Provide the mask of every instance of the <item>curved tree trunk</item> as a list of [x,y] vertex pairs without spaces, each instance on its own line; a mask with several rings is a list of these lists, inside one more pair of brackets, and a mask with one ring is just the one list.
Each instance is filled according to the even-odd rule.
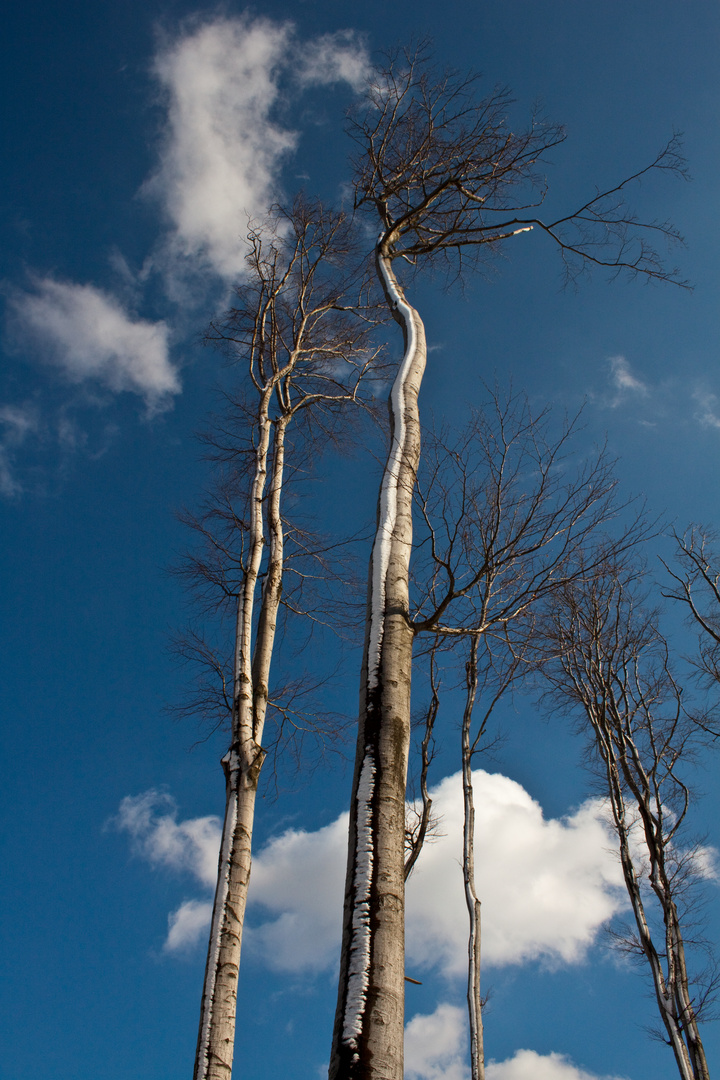
[[410,728],[410,688],[413,632],[409,620],[409,563],[412,540],[412,500],[420,449],[420,431],[417,399],[426,359],[425,329],[417,312],[407,303],[394,275],[388,250],[378,247],[376,265],[392,314],[403,330],[405,352],[390,394],[391,444],[380,491],[376,534],[370,561],[366,639],[361,684],[358,740],[350,811],[349,846],[338,1000],[329,1075],[332,1080],[359,1078],[366,1080],[402,1080],[404,1019],[404,845],[406,781]]

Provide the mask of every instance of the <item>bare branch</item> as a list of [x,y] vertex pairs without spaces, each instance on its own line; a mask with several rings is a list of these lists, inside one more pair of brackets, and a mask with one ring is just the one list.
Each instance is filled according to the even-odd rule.
[[359,150],[354,160],[356,205],[373,207],[383,225],[380,246],[386,255],[412,263],[442,260],[460,274],[465,260],[482,249],[486,252],[517,235],[538,228],[559,247],[568,280],[594,265],[610,270],[612,278],[622,271],[688,287],[677,268],[667,268],[652,238],[669,243],[683,242],[676,229],[667,222],[641,220],[625,203],[625,190],[652,173],[669,173],[688,178],[679,137],[675,134],[648,165],[592,196],[570,212],[550,222],[529,211],[543,205],[548,185],[541,170],[547,154],[566,139],[562,128],[535,116],[524,131],[511,129],[507,116],[513,101],[507,89],[497,88],[484,98],[477,96],[479,77],[436,68],[425,43],[415,51],[399,50],[389,55],[362,102],[350,112],[349,131]]

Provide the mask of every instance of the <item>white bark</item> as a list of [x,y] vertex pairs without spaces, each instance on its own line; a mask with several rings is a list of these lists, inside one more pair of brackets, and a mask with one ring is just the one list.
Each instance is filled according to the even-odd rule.
[[275,423],[267,520],[270,540],[270,553],[260,607],[255,649],[252,645],[253,614],[256,604],[257,581],[265,542],[262,503],[265,491],[272,424],[267,416],[272,387],[260,399],[265,416],[260,426],[251,504],[250,547],[243,589],[238,604],[235,662],[234,712],[231,748],[223,759],[226,780],[226,808],[202,1001],[194,1080],[227,1080],[231,1076],[235,1037],[237,987],[244,919],[251,868],[251,852],[255,804],[260,773],[265,756],[262,739],[268,696],[268,684],[278,611],[283,567],[283,532],[280,508],[284,466],[284,446],[287,417]]
[[470,657],[467,667],[467,696],[461,731],[463,796],[464,802],[463,841],[463,874],[466,903],[469,917],[467,1001],[469,1014],[471,1073],[472,1080],[484,1080],[485,1073],[484,1060],[482,1009],[480,986],[481,964],[481,904],[477,894],[475,880],[474,846],[475,815],[472,776],[472,759],[473,747],[470,736],[473,711],[478,682],[477,663],[478,635],[472,637]]
[[403,1080],[404,975],[404,855],[405,795],[410,727],[410,683],[413,634],[409,619],[409,563],[412,540],[412,498],[421,444],[417,398],[426,360],[425,330],[417,312],[408,304],[394,274],[388,249],[379,244],[376,256],[377,267],[391,311],[403,330],[405,351],[390,394],[391,444],[380,491],[377,530],[370,561],[367,629],[361,688],[359,729],[349,828],[349,849],[338,1001],[329,1076],[334,1080]]
[[[630,948],[641,950],[648,964],[660,1016],[682,1080],[710,1080],[697,1017],[698,1003],[691,998],[686,955],[676,900],[688,883],[686,867],[674,865],[673,849],[688,808],[688,790],[675,772],[678,761],[692,749],[692,720],[684,714],[680,692],[668,668],[667,648],[652,621],[635,618],[635,599],[617,570],[610,569],[609,579],[591,580],[581,589],[567,595],[562,613],[556,620],[553,648],[561,647],[561,658],[557,669],[548,668],[548,675],[560,693],[584,708],[604,771],[613,822],[618,836],[622,870],[638,934],[629,941]],[[642,888],[629,828],[632,814],[640,823],[649,865],[650,892]],[[657,901],[654,921],[647,915]]]

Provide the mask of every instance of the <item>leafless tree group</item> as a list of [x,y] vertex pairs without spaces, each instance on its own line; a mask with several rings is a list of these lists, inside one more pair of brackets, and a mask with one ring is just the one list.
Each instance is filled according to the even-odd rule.
[[[660,1012],[683,1079],[707,1077],[684,949],[676,882],[689,852],[677,844],[687,805],[680,767],[697,728],[684,707],[652,619],[639,622],[622,571],[648,530],[643,515],[621,504],[608,455],[577,452],[578,419],[554,431],[548,411],[534,412],[522,395],[494,390],[461,434],[422,433],[417,399],[428,357],[422,316],[407,298],[416,274],[441,265],[453,279],[511,243],[539,233],[554,243],[565,274],[575,277],[591,266],[684,284],[651,242],[677,239],[671,225],[640,220],[624,203],[629,184],[651,171],[683,172],[675,139],[648,165],[552,221],[543,219],[543,158],[565,138],[561,128],[534,119],[519,133],[509,127],[507,91],[479,97],[477,79],[437,70],[425,46],[387,56],[349,116],[354,190],[354,213],[335,212],[302,197],[250,231],[247,276],[228,315],[211,325],[207,336],[241,371],[241,388],[211,438],[218,479],[204,511],[189,520],[201,541],[187,568],[203,602],[232,611],[234,648],[229,668],[202,637],[186,639],[185,651],[197,653],[222,680],[213,700],[228,712],[230,739],[225,757],[226,811],[202,1005],[194,1080],[227,1080],[232,1071],[238,975],[258,782],[267,751],[266,724],[269,708],[282,720],[289,710],[272,692],[280,608],[312,615],[312,599],[295,602],[292,580],[309,585],[323,569],[322,545],[314,547],[285,508],[284,488],[318,440],[330,444],[358,408],[370,405],[381,377],[382,324],[391,316],[403,335],[403,357],[392,366],[387,444],[370,555],[337,1006],[330,1062],[330,1080],[401,1080],[403,1073],[405,880],[417,858],[431,818],[427,781],[439,696],[435,679],[421,747],[421,806],[415,823],[406,821],[413,657],[429,650],[431,675],[441,655],[461,655],[467,698],[460,736],[465,816],[463,872],[470,923],[468,996],[473,1078],[484,1076],[480,983],[480,902],[474,880],[472,760],[482,747],[488,718],[499,697],[521,676],[548,681],[553,693],[583,710],[602,766],[641,949],[651,968]],[[720,620],[697,599],[700,587],[718,601],[718,585],[692,538],[682,547],[685,571],[675,574],[676,590],[707,635],[703,663],[716,677]],[[665,927],[662,943],[651,926],[637,855],[643,833],[651,884]],[[362,219],[368,213],[377,239],[372,252],[363,250]]]

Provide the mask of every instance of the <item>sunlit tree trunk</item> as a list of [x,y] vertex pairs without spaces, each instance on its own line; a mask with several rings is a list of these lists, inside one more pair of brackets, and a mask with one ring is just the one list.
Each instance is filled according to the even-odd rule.
[[[682,703],[682,691],[670,671],[667,645],[651,615],[644,614],[632,590],[638,567],[609,564],[600,571],[576,581],[555,598],[542,669],[558,698],[582,708],[587,717],[604,775],[613,823],[617,833],[623,876],[633,912],[636,934],[619,938],[623,948],[645,957],[651,976],[659,1014],[681,1080],[709,1080],[709,1071],[698,1026],[704,1000],[702,976],[690,980],[678,904],[689,905],[694,875],[692,852],[681,849],[681,831],[690,807],[690,791],[679,775],[681,766],[696,752],[699,730]],[[644,875],[650,888],[641,886]]]
[[407,302],[393,272],[389,250],[381,245],[377,252],[377,270],[393,315],[403,330],[405,351],[390,394],[391,443],[380,490],[377,526],[370,562],[367,627],[361,685],[358,741],[350,811],[349,846],[338,1001],[329,1074],[331,1078],[403,1080],[404,974],[404,849],[406,781],[410,730],[410,689],[413,632],[410,624],[408,571],[412,540],[412,500],[420,449],[420,431],[417,399],[426,360],[425,330],[418,314]]
[[463,837],[463,874],[466,903],[469,917],[467,1002],[469,1015],[471,1070],[472,1080],[485,1080],[484,1061],[482,1007],[480,988],[481,960],[481,904],[476,892],[474,855],[475,815],[472,775],[472,756],[471,727],[473,711],[478,684],[478,670],[477,659],[479,638],[476,634],[471,640],[470,657],[466,667],[467,685],[467,695],[461,734],[463,798],[464,802]]
[[226,779],[226,806],[204,987],[194,1076],[196,1080],[227,1080],[231,1076],[235,1036],[237,988],[244,919],[251,868],[251,852],[256,795],[264,756],[262,738],[268,698],[268,683],[280,600],[283,565],[283,531],[280,507],[283,477],[286,416],[276,421],[272,451],[272,473],[269,484],[267,523],[270,552],[260,604],[255,649],[251,648],[257,582],[265,541],[262,507],[266,486],[272,426],[267,414],[272,388],[265,393],[261,409],[266,414],[260,428],[251,503],[249,559],[238,606],[236,638],[232,741],[223,763]]

